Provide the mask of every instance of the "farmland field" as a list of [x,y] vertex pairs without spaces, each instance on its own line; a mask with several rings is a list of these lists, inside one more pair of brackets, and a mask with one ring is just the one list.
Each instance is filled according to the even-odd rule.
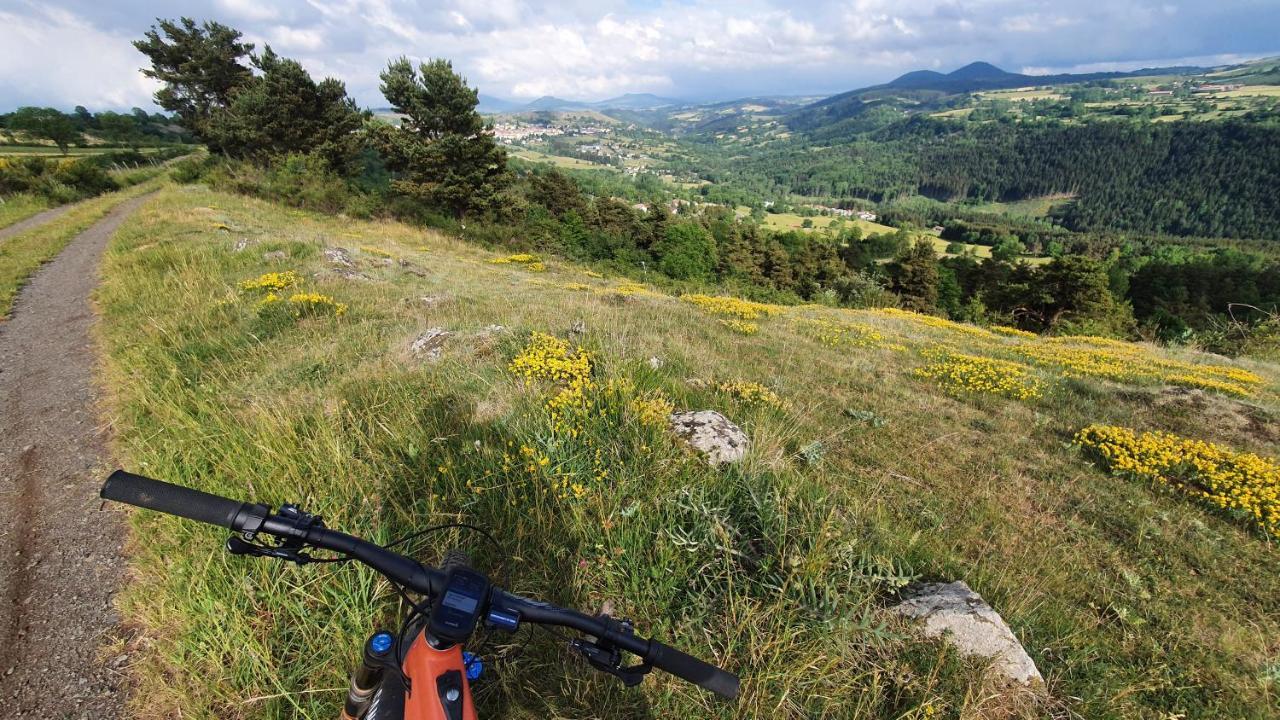
[[553,155],[527,149],[517,149],[510,152],[515,157],[532,162],[549,163],[561,168],[581,170],[611,169],[611,166],[570,157]]
[[[763,221],[763,225],[768,228],[778,230],[823,230],[840,224],[841,218],[822,216],[803,216],[793,213],[765,213]],[[879,233],[891,233],[896,232],[896,228],[856,218],[843,218],[845,226],[855,226],[861,229],[864,234]],[[813,228],[804,228],[803,224],[806,219],[813,222]]]

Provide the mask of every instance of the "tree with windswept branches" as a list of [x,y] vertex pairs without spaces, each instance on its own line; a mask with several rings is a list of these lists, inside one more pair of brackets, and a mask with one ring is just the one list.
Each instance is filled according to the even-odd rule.
[[438,59],[423,63],[416,70],[406,57],[391,62],[381,76],[381,90],[395,112],[404,116],[399,128],[384,126],[373,133],[374,142],[385,157],[388,167],[398,175],[391,185],[398,191],[463,220],[468,214],[488,207],[509,179],[506,153],[496,142],[491,130],[477,111],[478,95],[454,69],[448,60]]
[[209,124],[209,138],[231,155],[260,160],[293,153],[318,155],[334,170],[343,172],[359,149],[356,135],[368,114],[359,110],[340,80],[327,78],[317,83],[297,61],[279,56],[268,46],[251,61],[261,73],[235,91],[229,107]]
[[[181,124],[202,141],[210,142],[210,125],[215,116],[230,105],[237,90],[253,80],[251,69],[240,61],[253,50],[253,44],[241,42],[242,33],[232,28],[210,20],[198,25],[193,19],[184,17],[177,21],[157,19],[158,24],[145,33],[143,40],[134,41],[133,45],[151,61],[151,67],[143,69],[143,75],[160,81],[163,85],[154,95],[157,104],[169,111],[176,113]],[[213,142],[210,149],[220,150]]]
[[74,118],[54,108],[30,107],[22,107],[13,113],[8,122],[10,129],[23,131],[38,138],[52,141],[59,149],[62,154],[66,155],[71,144],[82,140],[81,132],[77,129]]

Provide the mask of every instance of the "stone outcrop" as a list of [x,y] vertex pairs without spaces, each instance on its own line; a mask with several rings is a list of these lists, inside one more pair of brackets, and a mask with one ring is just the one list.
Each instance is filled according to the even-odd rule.
[[749,439],[740,428],[719,412],[708,410],[673,413],[669,419],[672,430],[705,456],[712,465],[739,461],[745,456],[749,448]]
[[932,638],[941,637],[962,655],[982,657],[991,660],[990,670],[1016,683],[1029,684],[1042,682],[1042,678],[1033,661],[1001,616],[963,581],[947,583],[934,583],[918,585],[908,591],[907,598],[890,610],[899,614],[920,621],[924,636]]

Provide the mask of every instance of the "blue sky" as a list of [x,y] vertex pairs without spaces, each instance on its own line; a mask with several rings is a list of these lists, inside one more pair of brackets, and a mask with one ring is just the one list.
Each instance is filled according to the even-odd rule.
[[153,86],[137,72],[143,58],[129,45],[159,16],[218,20],[241,29],[251,41],[300,60],[315,75],[341,77],[361,105],[383,106],[376,75],[390,57],[446,57],[486,95],[527,100],[543,95],[592,100],[629,92],[649,92],[680,98],[711,99],[774,94],[827,94],[885,81],[907,70],[926,68],[947,71],[974,60],[986,60],[1009,70],[1031,72],[1133,68],[1157,64],[1220,64],[1241,58],[1280,53],[1280,3],[1276,0],[947,0],[858,0],[806,2],[687,0],[683,2],[598,0],[526,3],[520,0],[413,2],[391,0],[211,0],[160,2],[153,0],[0,0],[0,111],[29,103],[94,109],[148,107]]

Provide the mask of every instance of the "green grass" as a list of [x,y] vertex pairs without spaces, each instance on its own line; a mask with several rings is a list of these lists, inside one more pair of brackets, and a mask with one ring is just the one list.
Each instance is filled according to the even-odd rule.
[[34,215],[50,207],[48,200],[44,197],[25,193],[0,197],[0,228],[4,228]]
[[16,295],[34,273],[45,263],[53,258],[77,235],[102,218],[121,202],[154,189],[157,184],[153,182],[136,185],[129,188],[90,199],[56,219],[0,242],[0,320],[6,319],[11,311]]
[[576,158],[548,154],[532,150],[521,149],[510,151],[511,155],[531,162],[548,163],[560,168],[573,169],[584,169],[589,170],[608,169],[613,166],[587,161]]
[[[49,155],[64,156],[63,152],[54,145],[0,145],[0,156]],[[70,147],[64,155],[70,157],[76,157],[114,152],[124,152],[130,149],[114,146],[90,146],[88,147]],[[159,151],[163,149],[158,147],[148,148],[138,148],[139,153],[145,154]]]
[[[840,218],[821,216],[806,217],[793,213],[766,213],[762,222],[764,227],[775,230],[796,230],[815,231],[838,226]],[[895,233],[897,229],[889,226],[856,218],[844,218],[846,227],[855,226],[860,228],[864,235],[875,233]],[[812,220],[813,228],[804,228],[803,224],[806,219]]]
[[[247,500],[301,503],[336,527],[381,541],[441,521],[470,521],[492,529],[513,551],[503,563],[476,538],[463,538],[480,562],[518,591],[589,610],[610,601],[640,629],[742,675],[743,698],[732,706],[658,672],[632,691],[567,659],[559,641],[538,633],[488,646],[486,678],[477,688],[482,717],[1000,718],[1018,697],[984,681],[981,665],[914,636],[881,612],[904,578],[964,579],[1002,613],[1047,677],[1048,705],[1021,712],[1095,718],[1270,717],[1277,705],[1274,667],[1280,655],[1280,549],[1247,527],[1173,494],[1097,471],[1069,442],[1073,432],[1093,421],[1164,430],[1272,454],[1280,370],[1254,363],[1267,385],[1248,405],[1210,396],[1213,407],[1257,422],[1207,421],[1205,411],[1157,406],[1160,389],[1069,378],[1035,367],[1048,391],[1033,401],[950,395],[912,373],[934,343],[1007,358],[1019,342],[887,313],[798,308],[759,320],[759,335],[740,336],[689,304],[654,292],[632,292],[554,260],[543,273],[487,262],[492,256],[452,239],[396,224],[322,217],[196,187],[169,188],[125,224],[109,251],[98,298],[118,456],[135,471]],[[131,583],[120,605],[137,629],[134,708],[142,715],[194,718],[327,717],[334,715],[363,637],[395,620],[396,602],[386,583],[356,565],[295,567],[225,555],[224,532],[142,511],[133,516]],[[622,387],[599,395],[576,440],[560,433],[542,405],[554,388],[519,382],[506,368],[532,330],[564,334],[576,318],[587,326],[581,343],[597,357],[595,383]],[[629,410],[629,399],[662,391],[681,409],[719,408],[750,433],[753,451],[739,466],[713,470]],[[307,287],[351,306],[346,316],[292,320],[237,289],[240,281],[285,268],[299,272]],[[887,340],[869,347],[830,347],[815,337],[809,318],[865,323]],[[782,398],[781,408],[742,405],[714,388],[728,379],[764,383]],[[415,362],[405,348],[419,332],[434,325],[455,331],[438,363]],[[320,250],[335,245],[349,249],[369,281],[345,281],[328,272]],[[436,535],[418,549],[431,562],[456,538]],[[583,497],[562,497],[552,472],[584,484]],[[549,461],[528,471],[520,446]],[[1201,359],[1148,347],[1142,357]],[[412,263],[386,265],[363,244]],[[262,253],[280,250],[288,261],[268,263]],[[448,298],[428,307],[425,294]]]

